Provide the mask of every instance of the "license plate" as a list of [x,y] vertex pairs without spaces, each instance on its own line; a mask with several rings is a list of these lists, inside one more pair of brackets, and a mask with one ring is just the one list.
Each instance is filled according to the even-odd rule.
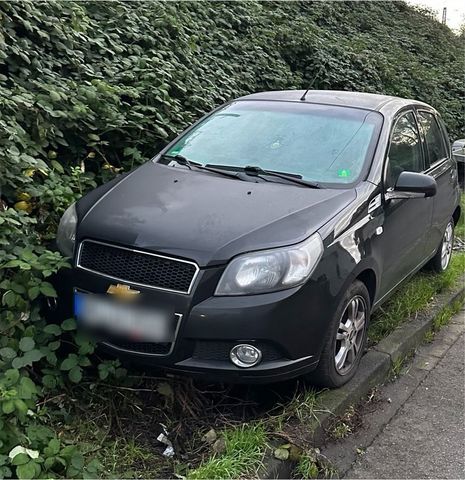
[[129,302],[116,301],[105,295],[89,294],[75,291],[74,304],[74,311],[78,325],[93,332],[100,332],[115,337],[129,339],[133,341],[154,342],[170,342],[174,341],[175,323],[175,315],[165,310]]

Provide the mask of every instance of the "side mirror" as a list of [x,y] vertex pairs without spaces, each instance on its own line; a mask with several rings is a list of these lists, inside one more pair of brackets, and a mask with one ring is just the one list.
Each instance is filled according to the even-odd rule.
[[456,140],[452,145],[452,155],[455,160],[459,163],[465,163],[465,139],[459,139],[461,140]]
[[389,193],[390,198],[409,198],[420,197],[422,198],[431,197],[435,195],[437,191],[437,185],[436,181],[432,176],[420,173],[406,171],[400,172],[400,174],[393,190]]

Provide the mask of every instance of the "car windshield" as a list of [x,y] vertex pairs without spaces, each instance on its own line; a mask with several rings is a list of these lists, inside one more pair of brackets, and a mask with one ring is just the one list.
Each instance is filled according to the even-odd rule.
[[206,165],[239,167],[254,166],[267,170],[297,174],[305,180],[321,183],[347,185],[358,180],[368,161],[372,157],[382,122],[382,117],[379,113],[361,109],[317,104],[267,101],[235,101],[210,115],[187,133],[165,153],[169,156],[181,155],[191,161]]

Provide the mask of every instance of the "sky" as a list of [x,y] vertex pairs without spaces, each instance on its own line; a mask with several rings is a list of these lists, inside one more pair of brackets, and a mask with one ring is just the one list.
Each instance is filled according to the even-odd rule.
[[426,6],[436,11],[438,20],[441,21],[442,17],[443,8],[447,7],[447,24],[450,28],[455,30],[463,23],[465,23],[465,0],[407,0],[407,3],[422,6]]

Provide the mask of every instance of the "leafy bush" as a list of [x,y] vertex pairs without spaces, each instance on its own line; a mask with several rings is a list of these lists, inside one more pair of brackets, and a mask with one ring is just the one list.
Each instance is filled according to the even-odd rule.
[[[237,96],[259,90],[291,88],[329,88],[386,93],[421,99],[438,107],[454,137],[463,129],[463,58],[459,39],[428,15],[399,2],[249,2],[77,2],[0,2],[0,426],[0,477],[15,476],[22,478],[61,476],[70,477],[95,475],[99,465],[84,458],[76,446],[65,444],[48,425],[50,413],[45,400],[71,382],[79,382],[89,365],[94,346],[74,331],[74,321],[68,320],[61,325],[46,325],[39,311],[45,299],[56,295],[49,278],[68,263],[50,247],[61,214],[69,204],[91,188],[146,160],[180,130],[214,106]],[[116,364],[102,364],[97,370],[103,378],[124,373]]]

